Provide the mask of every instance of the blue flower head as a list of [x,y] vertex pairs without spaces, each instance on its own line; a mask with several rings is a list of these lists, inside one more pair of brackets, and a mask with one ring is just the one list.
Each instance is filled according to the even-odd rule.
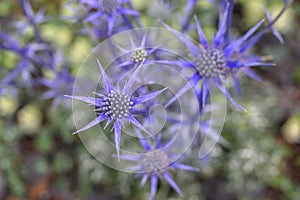
[[126,58],[123,62],[122,58],[118,59],[119,63],[116,67],[117,68],[121,68],[125,70],[129,70],[131,66],[136,67],[142,63],[142,61],[145,65],[157,61],[155,60],[151,60],[150,57],[153,54],[158,50],[158,47],[150,48],[148,47],[150,42],[152,42],[146,34],[141,37],[140,42],[141,43],[137,44],[133,41],[132,37],[129,37],[129,39],[131,47],[129,48],[125,48],[118,45],[115,46],[126,56]]
[[48,17],[44,15],[45,11],[45,9],[40,9],[35,15],[34,13],[31,4],[30,6],[30,1],[26,0],[19,0],[19,3],[23,12],[27,19],[27,21],[20,21],[16,23],[16,26],[21,33],[23,33],[27,28],[32,27],[34,31],[35,39],[39,41],[42,41],[42,38],[39,30],[38,29],[38,25],[39,25],[49,20],[49,17]]
[[138,105],[142,104],[154,98],[163,92],[167,88],[152,93],[137,97],[133,95],[131,89],[134,83],[136,77],[143,63],[140,64],[136,69],[122,89],[117,85],[116,87],[112,85],[106,73],[100,63],[98,59],[97,61],[100,69],[104,84],[105,88],[105,93],[101,94],[99,93],[95,93],[95,97],[73,96],[65,95],[67,97],[81,101],[87,103],[96,107],[95,111],[99,114],[95,119],[80,129],[73,133],[75,134],[84,131],[96,125],[105,120],[107,120],[105,128],[112,122],[115,135],[115,142],[117,153],[119,156],[120,146],[120,142],[121,130],[124,120],[128,121],[145,132],[152,136],[134,116],[139,110],[134,107]]
[[129,28],[133,28],[133,26],[128,17],[129,16],[139,16],[139,13],[131,8],[132,7],[126,7],[126,4],[128,4],[131,2],[128,0],[99,0],[101,1],[95,0],[81,0],[81,4],[87,5],[89,11],[88,12],[84,19],[84,22],[91,22],[100,18],[106,18],[107,28],[107,34],[108,36],[112,34],[113,33],[113,29],[115,26],[115,22],[116,18],[121,17],[122,17],[124,21],[128,26]]
[[[211,43],[208,42],[202,30],[200,23],[195,16],[195,19],[200,45],[197,45],[181,36],[169,26],[163,23],[166,28],[172,32],[188,47],[191,54],[191,61],[182,63],[182,67],[192,67],[196,70],[194,74],[190,79],[190,83],[196,87],[198,87],[198,82],[202,79],[204,83],[202,87],[200,101],[202,106],[204,107],[208,93],[208,86],[206,85],[211,84],[219,89],[228,99],[231,103],[241,110],[245,111],[245,109],[233,100],[231,96],[222,83],[222,81],[228,78],[232,78],[234,84],[237,92],[239,92],[239,85],[237,77],[238,73],[243,72],[251,78],[258,80],[262,80],[251,69],[251,67],[258,66],[274,66],[273,63],[266,62],[266,57],[257,56],[248,52],[249,49],[258,42],[261,37],[269,30],[282,42],[282,38],[278,32],[273,28],[273,24],[277,21],[284,12],[288,6],[288,4],[286,4],[279,14],[273,19],[266,12],[267,25],[264,29],[259,30],[265,20],[262,20],[253,27],[248,30],[244,35],[238,38],[230,36],[230,31],[234,0],[222,0],[223,10],[219,22],[218,30],[215,35]],[[178,92],[181,95],[188,90],[186,86]],[[176,98],[175,96],[167,105],[171,104]]]
[[0,81],[0,85],[8,85],[15,82],[20,75],[22,80],[22,85],[30,87],[32,86],[33,74],[36,74],[41,67],[45,67],[49,69],[53,68],[52,57],[50,53],[52,49],[48,44],[41,42],[33,42],[25,45],[21,45],[21,42],[6,34],[0,30],[0,49],[12,52],[19,56],[19,60],[15,67],[4,79]]
[[30,27],[34,30],[34,36],[32,42],[23,44],[22,39],[15,39],[14,36],[8,35],[1,30],[0,31],[0,49],[12,52],[18,56],[19,60],[15,67],[4,79],[0,81],[0,85],[4,87],[13,84],[19,86],[18,78],[21,77],[21,81],[22,81],[20,85],[28,87],[32,87],[34,83],[34,78],[38,76],[42,73],[42,68],[53,69],[55,64],[53,56],[54,52],[53,47],[42,38],[40,33],[38,29],[38,25],[46,21],[48,19],[43,14],[43,10],[40,10],[36,15],[33,11],[29,1],[19,0],[19,3],[24,14],[26,18],[26,21],[20,21],[19,23],[15,23],[16,26],[21,33]]
[[38,80],[38,82],[47,87],[48,87],[48,90],[41,95],[45,99],[52,99],[53,97],[53,102],[52,104],[55,109],[61,101],[64,99],[64,95],[69,94],[71,94],[74,81],[74,77],[70,74],[68,68],[64,67],[61,71],[55,71],[51,72],[54,73],[54,78],[46,78],[44,77]]
[[156,138],[153,146],[148,139],[143,138],[140,132],[136,129],[136,134],[139,138],[140,143],[146,152],[141,153],[138,155],[121,155],[120,158],[126,160],[133,161],[137,164],[130,169],[138,172],[136,177],[142,177],[140,185],[142,188],[146,183],[148,179],[150,179],[151,185],[151,190],[150,192],[151,196],[150,200],[154,200],[156,194],[158,182],[159,179],[163,179],[167,181],[172,188],[180,195],[182,195],[182,193],[175,181],[171,176],[170,171],[179,170],[194,171],[198,171],[198,169],[194,167],[180,163],[180,162],[175,160],[179,156],[169,153],[168,148],[173,141],[162,144],[161,140],[162,134],[159,134]]

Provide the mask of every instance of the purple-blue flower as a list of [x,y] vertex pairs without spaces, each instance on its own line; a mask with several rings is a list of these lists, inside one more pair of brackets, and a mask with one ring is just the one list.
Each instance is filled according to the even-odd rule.
[[53,102],[52,104],[55,109],[61,101],[64,99],[64,95],[72,93],[72,89],[74,81],[74,77],[69,73],[69,69],[65,67],[62,70],[58,71],[54,71],[51,73],[54,73],[54,78],[44,78],[46,77],[41,78],[38,82],[43,85],[49,88],[48,89],[48,90],[43,93],[42,96],[45,99],[52,99],[53,97]]
[[105,94],[95,93],[95,97],[75,96],[71,96],[65,95],[67,97],[81,101],[87,103],[96,107],[95,111],[98,113],[98,116],[92,121],[80,129],[73,133],[75,134],[84,131],[96,125],[105,120],[107,120],[105,128],[112,122],[115,135],[115,143],[118,156],[119,155],[120,147],[120,143],[121,131],[124,120],[128,121],[145,132],[152,136],[134,116],[141,110],[135,108],[136,105],[142,104],[154,98],[166,90],[166,88],[152,93],[141,96],[136,97],[131,90],[134,83],[136,77],[143,63],[140,64],[136,69],[122,89],[118,86],[113,86],[108,77],[106,73],[100,63],[98,59],[97,62],[100,69],[104,84],[105,90]]
[[151,190],[150,192],[151,196],[150,200],[154,200],[156,194],[158,182],[159,179],[163,179],[167,181],[172,188],[180,195],[183,195],[180,189],[171,175],[169,171],[179,170],[194,171],[198,171],[198,169],[194,167],[180,163],[176,158],[179,156],[173,154],[168,151],[169,146],[172,142],[172,141],[162,144],[161,139],[162,133],[157,136],[153,144],[149,142],[149,139],[142,138],[142,136],[140,132],[136,130],[136,134],[139,138],[140,143],[145,151],[137,155],[121,155],[120,158],[126,160],[132,161],[137,164],[130,169],[138,172],[136,177],[141,177],[141,181],[140,186],[143,187],[149,179],[151,183]]
[[128,0],[99,0],[101,1],[95,0],[81,0],[80,3],[88,6],[87,7],[88,12],[84,18],[84,22],[91,22],[100,18],[104,18],[106,19],[107,27],[107,35],[109,36],[113,33],[113,29],[115,26],[115,22],[120,16],[122,19],[129,28],[133,28],[133,25],[128,16],[139,16],[139,13],[130,6],[130,1]]
[[19,28],[18,31],[22,32],[29,27],[33,27],[34,33],[33,42],[23,44],[22,39],[15,39],[15,37],[7,34],[0,30],[0,49],[12,52],[18,55],[19,59],[15,67],[4,79],[0,81],[0,85],[4,87],[13,84],[18,83],[16,78],[21,77],[21,85],[28,87],[31,87],[33,84],[33,79],[41,74],[41,68],[47,67],[45,68],[53,69],[55,64],[53,57],[53,49],[51,45],[43,40],[37,26],[41,23],[48,19],[43,15],[43,11],[41,11],[36,14],[35,15],[33,11],[29,1],[19,0],[19,3],[26,18],[27,22],[23,22],[16,23],[17,28]]
[[51,48],[48,44],[44,43],[37,43],[35,42],[27,44],[23,47],[20,42],[12,37],[9,36],[0,30],[0,48],[6,51],[10,51],[16,54],[20,57],[19,61],[14,69],[2,80],[1,79],[0,85],[6,85],[10,84],[15,81],[18,76],[20,75],[24,85],[32,85],[32,75],[37,73],[39,69],[35,66],[41,66],[51,68],[53,67],[50,54],[48,54]]
[[150,48],[148,47],[151,42],[146,34],[140,39],[140,44],[136,44],[131,37],[129,39],[131,47],[122,47],[118,45],[116,45],[117,48],[126,56],[127,56],[125,61],[121,58],[118,59],[119,63],[116,67],[117,68],[121,68],[125,70],[129,70],[130,68],[129,67],[131,66],[136,67],[141,63],[148,64],[156,61],[154,60],[149,59],[152,54],[159,49],[157,48],[159,47]]
[[[198,82],[203,79],[203,84],[200,95],[200,102],[201,106],[205,105],[207,97],[209,93],[207,85],[212,85],[218,88],[227,98],[231,103],[241,110],[245,111],[245,109],[233,100],[231,96],[224,86],[222,81],[228,78],[232,78],[235,87],[238,93],[239,87],[238,76],[241,72],[254,79],[261,80],[252,70],[251,67],[258,66],[274,66],[273,63],[266,62],[266,57],[253,55],[247,51],[258,42],[261,37],[269,30],[282,42],[282,39],[277,31],[273,27],[273,25],[279,18],[289,5],[287,3],[279,14],[272,20],[269,15],[266,15],[267,21],[267,26],[259,31],[258,31],[264,21],[263,19],[247,31],[244,35],[238,38],[230,35],[231,22],[234,0],[222,0],[223,10],[219,22],[218,30],[211,43],[208,42],[202,30],[200,23],[196,17],[195,18],[199,41],[201,45],[197,45],[186,38],[181,36],[169,26],[163,23],[165,27],[176,35],[188,48],[191,54],[191,60],[188,62],[182,62],[182,66],[188,68],[194,68],[195,72],[190,79],[190,82],[193,86],[198,87]],[[179,91],[177,96],[185,93],[190,88],[189,84]],[[177,97],[173,97],[167,105],[171,104]]]
[[40,9],[35,15],[30,4],[30,1],[28,0],[19,0],[19,3],[23,12],[27,19],[27,21],[20,21],[16,23],[16,27],[22,34],[27,28],[32,27],[34,31],[35,39],[36,40],[40,42],[42,39],[40,32],[38,29],[38,25],[39,25],[49,20],[49,17],[44,16],[45,10],[44,8]]

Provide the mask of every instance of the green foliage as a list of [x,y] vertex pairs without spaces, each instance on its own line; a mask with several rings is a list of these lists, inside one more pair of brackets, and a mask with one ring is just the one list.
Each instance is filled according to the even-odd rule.
[[62,174],[68,172],[66,171],[70,170],[73,165],[73,161],[72,158],[69,157],[69,155],[66,155],[62,153],[57,153],[54,159],[52,168],[55,172],[60,173]]

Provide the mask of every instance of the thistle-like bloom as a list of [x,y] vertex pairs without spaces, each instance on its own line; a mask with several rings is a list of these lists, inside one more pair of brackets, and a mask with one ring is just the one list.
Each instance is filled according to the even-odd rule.
[[47,19],[44,16],[42,11],[34,14],[31,6],[29,1],[19,0],[19,3],[27,19],[27,23],[22,22],[21,24],[16,23],[16,25],[25,30],[29,26],[33,28],[34,32],[34,40],[30,43],[23,45],[23,41],[21,39],[17,40],[12,36],[6,34],[0,30],[0,49],[12,52],[19,56],[19,61],[14,69],[2,80],[0,82],[1,87],[7,86],[10,84],[14,84],[19,76],[21,76],[22,82],[21,84],[26,86],[31,87],[33,83],[33,75],[41,73],[41,68],[44,67],[52,69],[55,63],[52,55],[54,54],[51,46],[42,39],[38,28],[38,24],[43,22]]
[[69,94],[71,94],[74,81],[74,77],[70,74],[68,68],[63,68],[60,72],[53,71],[54,75],[54,78],[50,79],[51,78],[41,78],[38,82],[47,87],[48,87],[48,90],[41,95],[45,99],[53,99],[52,107],[56,108],[60,102],[64,99],[64,95]]
[[[238,73],[242,72],[254,79],[261,80],[251,69],[251,67],[258,66],[272,66],[275,64],[266,62],[266,57],[264,57],[253,55],[247,52],[252,46],[256,44],[263,35],[270,29],[276,37],[281,39],[278,32],[273,28],[273,24],[279,19],[288,6],[287,2],[284,7],[278,15],[274,19],[270,19],[270,15],[266,15],[267,19],[267,26],[259,31],[258,30],[263,23],[263,19],[259,22],[241,37],[236,39],[230,36],[230,29],[234,0],[223,0],[222,3],[224,10],[220,18],[218,30],[210,45],[204,34],[197,18],[195,16],[196,25],[200,43],[201,45],[199,46],[179,35],[168,25],[164,24],[164,26],[176,35],[189,49],[192,57],[190,61],[182,63],[182,67],[193,67],[196,71],[189,81],[193,86],[197,87],[199,81],[203,80],[204,83],[201,92],[200,104],[204,106],[209,92],[207,85],[211,84],[219,89],[226,96],[229,101],[239,109],[244,110],[244,108],[235,102],[229,93],[225,88],[221,82],[227,78],[232,78],[234,84],[238,93],[239,90],[239,85],[237,77]],[[179,91],[177,96],[184,94],[190,87],[189,84]],[[173,97],[167,105],[171,104],[177,98]]]
[[105,120],[108,120],[104,128],[106,128],[112,121],[115,135],[115,143],[118,156],[120,149],[120,144],[121,130],[124,120],[128,121],[137,127],[146,132],[151,136],[152,136],[135,117],[134,114],[138,112],[138,109],[134,109],[136,105],[142,104],[154,98],[163,92],[166,88],[162,90],[141,96],[137,97],[133,96],[131,90],[142,63],[136,69],[122,89],[118,88],[120,86],[114,87],[110,81],[106,73],[100,63],[98,59],[97,62],[100,69],[104,84],[105,88],[105,94],[95,93],[96,97],[72,96],[65,95],[67,97],[81,101],[87,103],[96,107],[95,111],[99,114],[95,119],[80,129],[73,133],[75,134],[84,131],[96,125]]
[[158,182],[159,179],[165,179],[174,190],[180,195],[183,195],[180,189],[170,174],[170,171],[179,170],[194,171],[198,171],[198,169],[194,167],[180,163],[176,158],[178,158],[178,155],[174,155],[168,152],[168,148],[171,143],[170,142],[163,144],[161,142],[161,134],[157,136],[155,143],[157,144],[151,145],[148,140],[142,137],[138,130],[136,133],[142,146],[146,151],[137,155],[120,155],[121,159],[132,161],[138,163],[130,169],[135,170],[133,171],[138,171],[137,176],[142,178],[140,185],[142,188],[146,183],[148,179],[150,179],[151,185],[151,190],[150,192],[151,196],[150,200],[154,200],[156,194]]
[[144,64],[148,64],[154,61],[149,59],[149,57],[159,48],[147,48],[147,42],[152,42],[147,40],[148,39],[146,33],[142,38],[140,42],[141,43],[137,45],[133,40],[131,37],[129,39],[131,47],[128,51],[126,48],[116,45],[116,46],[123,54],[128,56],[128,58],[123,63],[121,59],[119,64],[115,67],[118,68],[122,68],[126,70],[128,70],[130,66],[134,66],[135,67],[139,65],[140,63],[144,62]]
[[35,39],[40,42],[41,40],[42,42],[42,38],[37,26],[49,20],[49,17],[47,17],[44,15],[45,11],[45,9],[40,9],[35,15],[30,4],[30,1],[28,0],[19,0],[19,3],[23,12],[27,19],[26,21],[18,21],[16,24],[17,29],[18,27],[18,31],[22,33],[26,31],[27,28],[32,27],[34,31]]
[[112,34],[115,23],[116,18],[120,17],[122,18],[129,28],[133,28],[133,26],[128,17],[129,16],[139,16],[139,13],[131,8],[130,7],[126,7],[126,4],[128,4],[131,2],[128,0],[99,0],[101,1],[95,0],[82,0],[81,3],[87,5],[89,11],[86,16],[84,20],[84,22],[90,22],[99,18],[106,18],[107,26],[107,34],[110,35]]
[[0,83],[0,85],[7,85],[13,83],[20,74],[24,85],[32,85],[32,75],[39,70],[34,66],[44,66],[52,69],[52,62],[49,54],[48,53],[51,48],[45,43],[32,43],[22,46],[20,42],[9,36],[0,30],[0,49],[12,52],[18,55],[20,59],[16,66]]

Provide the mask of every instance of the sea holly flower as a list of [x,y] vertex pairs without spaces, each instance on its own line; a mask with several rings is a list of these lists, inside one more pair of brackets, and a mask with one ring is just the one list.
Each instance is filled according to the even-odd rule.
[[23,84],[31,86],[32,82],[32,75],[37,73],[38,68],[34,66],[44,66],[50,68],[52,67],[52,61],[50,61],[50,54],[44,54],[41,52],[49,52],[51,49],[51,47],[45,43],[32,43],[22,46],[20,42],[9,36],[0,30],[0,48],[6,51],[10,51],[16,54],[20,57],[19,61],[16,66],[0,83],[0,84],[5,85],[10,84],[15,81],[17,77],[21,76]]
[[[67,15],[62,16],[62,19],[70,21],[74,24],[81,22],[83,22],[83,27],[79,28],[76,32],[83,35],[88,35],[94,39],[105,38],[109,37],[108,32],[107,20],[106,17],[100,17],[94,20],[87,22],[85,20],[91,13],[95,11],[94,9],[87,4],[80,2],[82,3],[70,2],[66,3],[65,6],[72,12],[69,14],[65,14]],[[114,27],[112,32],[115,33],[123,31],[128,30],[128,27],[124,24],[124,20],[120,17],[116,17],[114,21]]]
[[181,163],[175,158],[178,158],[178,155],[174,155],[168,152],[168,148],[172,141],[162,144],[161,139],[162,135],[160,134],[156,137],[154,146],[151,144],[148,139],[142,137],[141,133],[137,130],[135,131],[139,139],[140,143],[146,152],[140,153],[137,155],[120,155],[120,158],[125,160],[132,161],[136,163],[130,170],[138,172],[136,177],[142,177],[140,187],[143,187],[150,178],[151,185],[151,190],[150,192],[151,196],[150,200],[154,200],[156,194],[158,182],[159,179],[166,180],[169,184],[178,194],[182,196],[182,192],[171,175],[170,171],[178,170],[195,171],[199,171],[197,168],[187,165]]
[[150,42],[146,40],[150,38],[145,34],[141,39],[140,44],[136,44],[133,40],[132,37],[129,37],[131,48],[125,48],[118,45],[115,46],[127,57],[125,61],[121,61],[124,59],[120,58],[118,61],[121,63],[117,65],[116,68],[122,68],[126,70],[128,70],[130,66],[134,66],[135,67],[139,65],[141,63],[148,64],[154,61],[149,59],[148,58],[159,48],[157,47],[151,48],[147,48],[147,41],[148,43]]
[[31,88],[38,85],[35,79],[39,79],[43,73],[44,70],[49,70],[54,71],[55,66],[60,64],[56,57],[57,54],[49,43],[36,41],[30,42],[23,45],[21,40],[16,40],[13,36],[9,36],[5,33],[0,30],[0,49],[16,54],[18,56],[18,60],[16,65],[14,69],[10,72],[0,81],[0,85],[5,86],[11,85],[20,86],[25,86],[25,88]]
[[60,102],[64,99],[64,95],[69,94],[71,94],[74,81],[74,77],[70,74],[68,68],[64,67],[62,70],[58,71],[53,71],[51,72],[55,74],[53,78],[48,78],[44,77],[38,80],[37,82],[49,88],[48,89],[48,90],[42,94],[42,98],[47,99],[53,99],[53,103],[52,104],[53,108],[56,108]]
[[37,26],[49,20],[49,17],[47,17],[44,15],[45,11],[45,9],[40,9],[35,15],[30,4],[30,1],[28,0],[19,0],[19,3],[23,12],[27,19],[27,21],[18,21],[16,24],[16,28],[22,33],[26,31],[29,27],[32,27],[34,31],[35,39],[40,42],[42,41],[42,38]]
[[123,17],[122,18],[129,28],[133,28],[133,26],[128,16],[139,16],[139,13],[135,10],[129,7],[126,7],[126,3],[127,4],[131,2],[128,0],[99,0],[101,1],[95,0],[82,0],[81,3],[87,5],[89,11],[84,20],[85,23],[90,22],[104,17],[106,18],[107,28],[107,34],[110,35],[113,33],[113,29],[115,26],[115,22],[116,18],[121,17]]
[[95,93],[95,97],[75,96],[71,96],[65,95],[67,97],[81,101],[87,103],[96,107],[95,111],[98,115],[94,120],[90,122],[86,125],[72,134],[76,134],[83,131],[84,131],[96,125],[105,120],[107,120],[105,128],[112,122],[115,135],[115,142],[117,153],[119,156],[120,147],[120,143],[121,131],[124,120],[126,120],[150,135],[152,137],[153,137],[143,126],[135,117],[134,114],[139,111],[135,106],[142,104],[154,98],[166,90],[166,88],[152,93],[137,97],[132,94],[131,89],[135,81],[135,79],[143,63],[140,64],[136,69],[122,89],[118,86],[114,87],[110,81],[106,73],[100,64],[99,60],[97,60],[103,80],[105,88],[105,94]]
[[32,27],[34,31],[34,41],[28,43],[22,44],[25,42],[20,39],[15,39],[14,36],[7,35],[7,34],[0,30],[0,49],[12,52],[19,56],[19,60],[14,69],[1,81],[0,80],[0,85],[6,86],[12,84],[16,83],[19,76],[21,77],[22,82],[21,84],[27,87],[31,87],[34,81],[33,80],[37,75],[41,73],[41,69],[44,68],[53,69],[55,64],[53,56],[53,49],[51,45],[43,40],[37,26],[41,23],[48,19],[43,15],[43,11],[41,11],[36,14],[35,15],[33,11],[29,1],[19,0],[19,3],[21,7],[23,12],[27,19],[27,23],[21,22],[16,24],[17,27],[19,27],[21,32],[27,28]]
[[[273,28],[273,24],[277,21],[287,8],[289,4],[286,4],[279,14],[274,19],[270,19],[269,15],[267,15],[267,26],[259,31],[258,30],[265,20],[262,20],[253,27],[248,30],[244,35],[236,39],[236,37],[229,37],[231,22],[233,7],[233,0],[224,1],[223,4],[226,2],[224,10],[220,17],[218,30],[213,39],[212,43],[210,44],[203,33],[200,23],[196,17],[195,18],[196,26],[200,43],[202,45],[197,45],[180,35],[169,26],[163,23],[165,27],[177,36],[189,49],[191,54],[191,61],[182,63],[182,67],[193,67],[196,71],[190,79],[190,83],[195,87],[198,87],[198,83],[201,79],[203,81],[200,100],[202,106],[204,106],[209,92],[208,89],[208,85],[211,84],[219,89],[227,98],[232,104],[241,110],[245,111],[245,109],[233,100],[231,96],[224,86],[223,81],[228,78],[231,78],[237,91],[239,91],[239,85],[237,76],[240,72],[244,73],[248,76],[257,80],[262,80],[252,71],[251,67],[258,66],[274,66],[273,63],[266,62],[268,57],[252,55],[253,54],[247,52],[269,29],[278,37],[278,32]],[[188,84],[179,91],[177,96],[183,95],[186,91],[190,89],[190,85]],[[174,97],[165,105],[167,106],[177,99]]]

